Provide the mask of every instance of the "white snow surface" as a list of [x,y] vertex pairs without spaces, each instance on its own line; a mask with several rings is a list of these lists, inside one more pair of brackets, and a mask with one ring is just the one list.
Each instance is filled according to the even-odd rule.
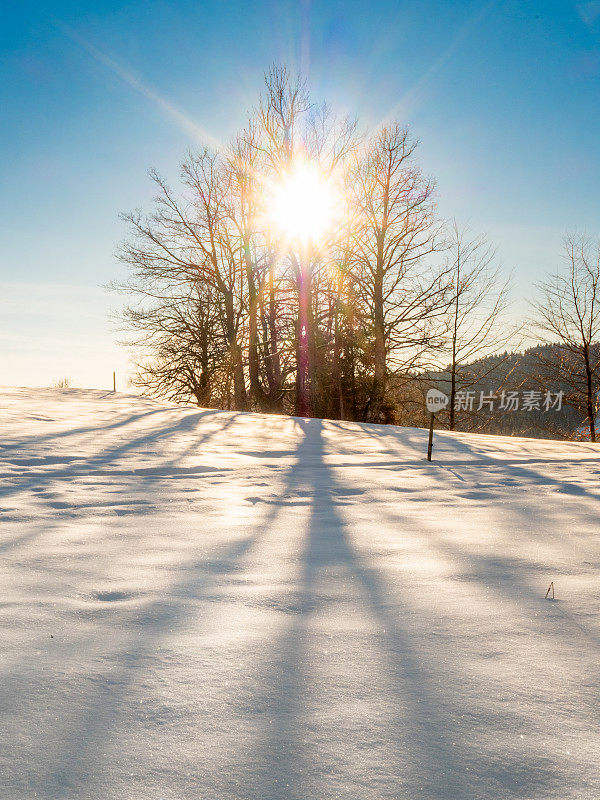
[[[600,799],[599,666],[600,642],[600,448],[594,445],[436,432],[433,464],[425,460],[427,431],[178,407],[134,396],[87,390],[0,389],[0,799],[5,800],[331,800],[561,798]],[[552,580],[556,599],[543,599]]]

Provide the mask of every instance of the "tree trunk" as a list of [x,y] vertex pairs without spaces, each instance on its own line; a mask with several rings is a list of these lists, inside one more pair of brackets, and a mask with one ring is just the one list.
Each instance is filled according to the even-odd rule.
[[225,297],[226,327],[226,335],[231,359],[234,395],[234,406],[237,411],[246,411],[248,407],[242,356],[242,349],[237,340],[237,332],[235,324],[235,318],[233,306],[233,296],[231,292],[226,292]]
[[584,354],[586,377],[586,407],[590,430],[590,439],[592,443],[596,443],[595,416],[595,405],[594,400],[592,368],[591,367],[588,347],[584,347]]
[[296,415],[302,417],[309,417],[311,413],[309,392],[310,352],[309,320],[310,314],[310,279],[306,256],[301,254],[298,272],[298,288],[299,304],[297,340],[296,399]]
[[[386,349],[383,292],[383,256],[378,251],[378,261],[374,284],[374,365],[373,388],[369,412],[370,419],[374,422],[381,421],[385,393],[386,371]],[[382,244],[381,240],[377,249],[382,251]]]
[[344,419],[344,410],[343,391],[341,377],[341,367],[340,363],[342,344],[340,328],[339,322],[340,318],[340,310],[342,291],[342,280],[340,278],[336,287],[336,295],[334,299],[334,313],[333,336],[334,345],[333,352],[332,377],[332,404],[334,411],[334,416],[342,420]]
[[457,264],[456,295],[453,325],[452,348],[451,373],[451,385],[449,415],[449,430],[455,430],[455,409],[456,387],[456,376],[457,366],[456,362],[457,356],[458,327],[459,311],[460,273],[460,255]]
[[451,368],[451,385],[449,405],[449,429],[453,431],[455,428],[455,409],[456,387],[456,366],[453,361]]
[[268,411],[270,406],[269,399],[263,389],[260,379],[260,366],[258,332],[258,295],[254,272],[254,266],[251,260],[249,246],[245,244],[244,249],[245,253],[246,271],[248,286],[248,360],[250,391],[250,395],[256,406],[262,411]]
[[268,322],[270,363],[273,382],[270,391],[272,406],[275,411],[283,411],[282,394],[281,361],[280,357],[277,324],[277,314],[276,297],[274,279],[274,264],[270,262],[269,269],[269,301]]

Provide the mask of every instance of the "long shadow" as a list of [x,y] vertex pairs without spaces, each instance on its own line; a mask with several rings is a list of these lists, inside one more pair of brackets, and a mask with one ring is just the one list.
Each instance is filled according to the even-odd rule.
[[[0,488],[0,498],[14,497],[34,489],[39,492],[38,498],[61,503],[62,493],[55,487],[51,492],[48,485],[55,481],[68,481],[87,476],[103,476],[120,481],[121,494],[128,495],[132,492],[151,491],[155,481],[209,474],[213,477],[220,477],[230,470],[226,467],[211,468],[202,466],[186,467],[176,466],[177,461],[204,445],[213,437],[222,434],[235,423],[239,415],[235,413],[210,410],[187,415],[171,426],[156,428],[122,444],[68,464],[63,469],[21,474],[14,485],[6,484]],[[193,438],[186,449],[167,461],[161,460],[154,466],[132,468],[128,471],[111,466],[125,454],[169,438],[176,441],[178,436],[193,431],[194,427],[215,414],[223,414],[224,424]],[[17,537],[8,538],[0,543],[0,552],[7,552],[26,545],[38,538],[48,530],[37,525],[34,529]],[[77,504],[65,503],[65,509],[77,510]],[[8,526],[4,524],[4,533],[9,532]]]
[[[326,464],[321,420],[304,421],[305,437],[298,450],[298,463],[291,475],[290,486],[307,490],[312,498],[311,516],[303,555],[296,614],[283,639],[276,647],[279,656],[272,675],[267,680],[263,701],[269,705],[269,725],[268,735],[257,755],[263,777],[260,792],[251,796],[268,800],[301,800],[308,796],[327,796],[324,784],[344,760],[344,753],[337,753],[338,759],[328,764],[320,753],[321,774],[315,774],[311,767],[311,750],[316,747],[307,735],[306,709],[309,704],[311,663],[314,653],[315,635],[311,632],[312,619],[350,601],[358,607],[365,603],[383,629],[384,635],[373,633],[373,648],[384,650],[384,658],[393,677],[389,685],[389,674],[377,678],[380,692],[388,692],[388,715],[395,719],[397,708],[420,707],[420,725],[410,746],[413,750],[411,761],[400,762],[399,755],[407,746],[400,719],[391,724],[396,730],[386,730],[393,759],[387,775],[372,775],[374,796],[380,797],[374,786],[394,782],[396,773],[400,785],[400,771],[413,771],[415,762],[428,758],[431,741],[443,741],[445,735],[434,712],[423,722],[423,701],[429,702],[421,678],[416,698],[412,686],[406,686],[407,676],[418,676],[421,671],[415,661],[409,644],[391,616],[386,603],[384,589],[378,576],[365,565],[349,543],[344,523],[336,505],[336,499],[347,492],[335,482]],[[355,659],[352,649],[361,644],[352,638],[342,644],[350,660]],[[344,785],[345,796],[357,798],[356,786]],[[323,719],[327,718],[327,695],[322,693]],[[338,720],[340,731],[352,726],[350,720]],[[346,698],[348,708],[356,709],[356,699],[350,695]],[[342,746],[339,731],[330,730],[329,735]],[[435,774],[436,758],[426,769],[430,776]],[[350,751],[354,743],[346,739],[342,745]],[[397,663],[401,652],[403,663]],[[374,661],[380,653],[373,653]],[[326,731],[319,735],[326,739]]]
[[[467,442],[458,435],[450,436],[443,431],[438,431],[436,435],[437,441],[457,452],[469,456],[467,460],[456,459],[452,454],[449,460],[449,467],[472,467],[496,469],[511,469],[511,476],[541,484],[554,486],[564,493],[598,499],[598,495],[575,483],[533,470],[534,465],[539,466],[565,464],[564,459],[532,455],[524,458],[498,458],[488,451],[481,451],[476,444]],[[418,429],[386,427],[361,424],[361,432],[370,437],[399,444],[400,450],[387,445],[384,457],[375,461],[371,453],[366,463],[369,467],[397,468],[402,467],[417,467],[423,470],[432,468],[424,463],[424,446],[426,431]],[[600,449],[597,456],[589,456],[576,459],[575,464],[597,464],[600,468]],[[444,467],[444,454],[438,455],[434,444],[434,466]],[[328,424],[345,433],[347,432],[343,425],[332,422]],[[406,457],[407,447],[414,449],[415,460]],[[352,466],[352,462],[345,462],[340,458],[335,466]]]
[[[268,706],[270,725],[256,754],[263,778],[259,792],[247,795],[258,800],[304,800],[308,797],[334,796],[325,787],[331,777],[347,798],[396,798],[402,796],[463,800],[479,798],[546,796],[554,777],[542,759],[518,757],[518,766],[494,756],[482,763],[467,743],[459,721],[464,711],[443,683],[444,671],[456,686],[465,681],[452,665],[454,653],[445,652],[442,644],[437,653],[417,643],[414,632],[425,628],[431,620],[391,598],[384,580],[352,544],[337,503],[348,494],[348,487],[339,485],[327,463],[322,420],[304,421],[305,437],[298,450],[299,459],[291,477],[293,485],[307,487],[312,498],[311,518],[303,557],[302,572],[296,615],[276,650],[279,655],[274,669],[266,678],[263,700]],[[342,638],[340,658],[358,648],[372,647],[374,661],[380,658],[384,666],[379,675],[366,667],[364,681],[374,681],[385,713],[372,721],[376,729],[352,742],[353,717],[361,701],[351,693],[360,689],[350,679],[344,719],[329,720],[330,729],[317,732],[306,718],[307,700],[311,693],[311,659],[315,657],[313,620],[327,613],[348,614],[348,604],[355,604],[359,612],[367,611],[376,623],[369,642],[361,641],[358,633]],[[386,764],[352,785],[346,766],[355,757],[361,759],[366,747],[383,747],[388,756],[378,762]],[[326,691],[318,699],[322,706],[321,719],[328,720]],[[336,748],[327,758],[316,740]],[[504,721],[508,728],[515,721],[507,715]],[[345,682],[344,664],[337,665]]]
[[[413,516],[385,511],[385,520],[399,530],[408,529],[415,535],[416,525],[420,527],[419,533],[423,546],[449,558],[458,568],[454,576],[458,580],[479,584],[483,590],[492,589],[496,596],[513,605],[521,606],[526,602],[532,615],[554,615],[559,613],[577,629],[569,631],[568,638],[572,647],[581,648],[581,634],[598,648],[600,640],[594,633],[577,622],[559,603],[553,604],[545,601],[543,594],[546,587],[544,581],[552,570],[549,566],[515,555],[504,555],[494,552],[472,552],[458,545],[443,532],[444,526],[430,524],[422,515]],[[556,527],[551,512],[542,504],[533,509],[526,505],[502,504],[501,513],[506,529],[513,532],[515,538],[519,531],[529,531],[533,529],[544,532],[544,537],[562,536],[562,531],[552,531]],[[539,585],[537,591],[523,578],[526,573],[539,575]],[[509,461],[507,465],[507,478],[514,475],[514,466]],[[530,494],[530,486],[521,484],[518,491]],[[542,630],[540,634],[552,637],[555,632]],[[436,479],[441,489],[444,485],[437,476],[432,475],[432,480]],[[518,539],[514,538],[513,548],[518,548]],[[581,492],[569,492],[569,494],[581,494]],[[529,481],[536,481],[528,475]],[[553,479],[553,483],[563,483]]]
[[[511,477],[516,477],[536,483],[560,487],[572,494],[586,495],[593,499],[598,499],[595,495],[591,494],[584,488],[560,478],[555,478],[550,475],[541,473],[529,467],[520,465],[536,463],[542,466],[547,463],[553,464],[562,463],[560,459],[552,459],[548,460],[543,458],[521,459],[500,459],[488,454],[482,455],[473,446],[461,439],[452,437],[452,446],[456,450],[479,458],[487,466],[503,469],[510,469]],[[585,463],[597,463],[600,467],[600,452],[598,458],[585,459]],[[574,463],[580,463],[580,458]],[[452,461],[453,467],[456,462]]]
[[159,408],[136,414],[130,414],[107,425],[103,424],[91,427],[87,426],[76,428],[70,428],[65,430],[37,436],[31,436],[20,439],[16,442],[0,444],[0,452],[24,448],[30,445],[36,446],[43,443],[54,441],[75,436],[90,434],[98,434],[99,432],[117,429],[138,422],[143,419],[154,415],[171,411],[170,409]]
[[[9,497],[32,488],[42,488],[53,480],[62,479],[70,480],[90,474],[125,475],[153,475],[160,477],[166,468],[165,477],[169,477],[168,468],[182,457],[178,453],[172,461],[159,462],[160,466],[133,468],[127,471],[111,468],[112,464],[123,456],[149,445],[159,444],[166,439],[175,438],[191,431],[201,422],[215,415],[224,414],[225,424],[194,439],[190,444],[188,449],[197,448],[213,436],[222,432],[236,421],[237,414],[209,410],[186,415],[171,425],[155,427],[139,436],[128,439],[122,443],[80,459],[75,458],[61,469],[48,469],[41,472],[26,473],[16,477],[17,484],[0,486],[0,497]],[[65,463],[62,457],[58,463]]]
[[[43,777],[43,784],[28,787],[36,796],[53,800],[78,791],[95,797],[87,781],[97,778],[89,773],[88,757],[101,751],[104,742],[109,739],[112,726],[118,718],[130,687],[138,678],[148,659],[160,646],[161,641],[189,623],[191,614],[198,620],[198,633],[207,628],[208,606],[215,588],[226,574],[238,571],[249,552],[269,530],[283,507],[273,503],[250,533],[210,552],[181,568],[177,579],[161,598],[148,604],[131,618],[121,621],[128,633],[120,647],[107,655],[108,669],[105,680],[97,681],[95,692],[87,697],[74,712],[77,721],[64,736],[59,737],[60,745],[53,757],[53,769]],[[77,647],[85,652],[86,640],[82,640]],[[175,786],[169,785],[166,791],[173,792]],[[290,486],[288,477],[284,485]],[[9,676],[4,676],[5,685]]]

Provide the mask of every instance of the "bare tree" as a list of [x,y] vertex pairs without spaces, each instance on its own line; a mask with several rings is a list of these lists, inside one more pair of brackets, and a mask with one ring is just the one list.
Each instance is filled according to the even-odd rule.
[[176,402],[195,402],[198,406],[211,407],[221,404],[223,386],[230,368],[217,306],[206,287],[196,283],[186,287],[187,294],[172,291],[165,285],[158,294],[156,288],[146,287],[145,291],[136,290],[137,303],[128,305],[120,314],[129,335],[127,344],[134,347],[136,355],[136,371],[132,379],[132,384],[144,388],[149,394]]
[[564,402],[581,414],[588,428],[591,441],[595,443],[597,434],[596,419],[600,381],[600,242],[593,242],[585,235],[569,235],[564,242],[565,268],[546,281],[537,284],[542,298],[533,304],[536,313],[535,328],[545,342],[555,346],[539,357],[542,377],[554,381],[566,387]]
[[190,242],[198,256],[200,277],[216,294],[231,363],[236,410],[245,410],[248,406],[243,358],[243,343],[245,272],[242,244],[230,225],[229,202],[231,191],[230,174],[222,156],[205,150],[199,154],[189,154],[182,166],[183,185],[191,192],[189,209],[184,209],[171,193],[165,196],[167,206],[180,233]]
[[154,212],[145,218],[138,212],[123,215],[134,235],[120,249],[119,258],[133,270],[129,281],[115,287],[147,300],[151,298],[159,301],[179,295],[188,298],[192,287],[198,296],[212,299],[218,313],[226,349],[225,360],[231,367],[235,409],[244,410],[247,404],[243,357],[244,314],[243,310],[244,272],[239,239],[232,236],[228,218],[229,176],[219,155],[206,150],[198,154],[189,154],[182,166],[182,181],[187,194],[176,194],[154,170],[151,176],[158,189]]
[[[496,353],[514,340],[518,332],[516,326],[509,324],[503,315],[507,308],[510,279],[501,280],[499,268],[496,264],[496,253],[485,237],[472,235],[467,228],[460,228],[455,219],[450,226],[448,246],[448,274],[452,288],[451,302],[448,309],[448,340],[447,351],[451,357],[448,366],[450,390],[450,399],[448,411],[448,425],[451,431],[455,429],[456,417],[455,407],[457,391],[467,389],[485,379],[491,367],[480,360]],[[494,362],[493,369],[497,369],[498,363]]]
[[[306,118],[311,106],[305,84],[299,76],[292,76],[286,67],[274,66],[265,74],[265,92],[260,101],[256,116],[260,137],[256,145],[262,157],[262,170],[263,188],[276,183],[292,169],[294,162],[302,150],[303,134],[306,124]],[[286,271],[281,265],[285,259],[291,284],[288,288],[280,284],[280,292],[295,292],[297,299],[297,314],[294,323],[293,339],[295,343],[295,403],[296,413],[301,416],[310,416],[311,410],[307,389],[311,361],[312,327],[310,315],[311,271],[305,250],[299,253],[290,247],[292,243],[283,243],[274,231],[275,237],[270,243],[274,249],[268,260],[271,271],[279,266],[282,273]]]
[[[229,175],[230,193],[228,211],[235,235],[239,237],[247,287],[248,344],[247,342],[250,397],[255,407],[264,411],[279,409],[281,401],[281,388],[276,377],[278,372],[277,329],[272,330],[273,341],[270,345],[268,358],[261,365],[261,351],[263,347],[259,315],[261,308],[261,295],[264,290],[267,271],[271,262],[260,222],[263,211],[261,204],[262,191],[259,174],[259,135],[252,121],[235,140],[228,153],[227,164]],[[266,371],[267,385],[261,375]]]
[[412,138],[406,128],[394,124],[380,129],[369,141],[365,150],[358,154],[352,179],[354,215],[352,220],[354,273],[369,315],[368,321],[373,341],[373,367],[372,390],[366,417],[372,421],[382,421],[388,376],[395,371],[404,370],[418,363],[425,350],[440,342],[438,324],[448,304],[448,285],[444,274],[426,259],[440,247],[435,211],[434,182],[423,176],[415,161],[415,152],[418,142]]
[[[307,163],[319,173],[323,181],[341,180],[348,157],[357,143],[356,122],[347,118],[337,118],[326,105],[316,106],[312,104],[302,80],[291,75],[285,68],[273,67],[265,77],[265,94],[261,100],[256,116],[259,135],[254,145],[261,154],[262,184],[277,183]],[[272,271],[277,264],[287,279],[279,282],[279,290],[288,302],[293,297],[296,312],[292,334],[295,342],[295,411],[303,417],[323,413],[324,405],[320,389],[323,383],[322,371],[324,348],[330,344],[321,337],[320,324],[327,313],[326,309],[329,284],[324,276],[337,230],[334,226],[317,246],[309,242],[285,241],[285,237],[276,237],[270,244],[272,250],[267,261]],[[271,272],[268,277],[271,286],[273,277]],[[272,327],[270,323],[270,336],[273,341]]]

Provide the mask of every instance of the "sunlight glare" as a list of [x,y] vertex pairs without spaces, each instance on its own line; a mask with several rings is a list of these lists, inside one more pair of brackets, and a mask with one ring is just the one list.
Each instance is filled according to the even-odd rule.
[[270,205],[270,220],[279,231],[287,238],[305,244],[309,242],[318,243],[329,229],[338,213],[340,204],[340,197],[331,182],[327,180],[314,168],[303,165],[296,168],[284,177],[273,193]]

